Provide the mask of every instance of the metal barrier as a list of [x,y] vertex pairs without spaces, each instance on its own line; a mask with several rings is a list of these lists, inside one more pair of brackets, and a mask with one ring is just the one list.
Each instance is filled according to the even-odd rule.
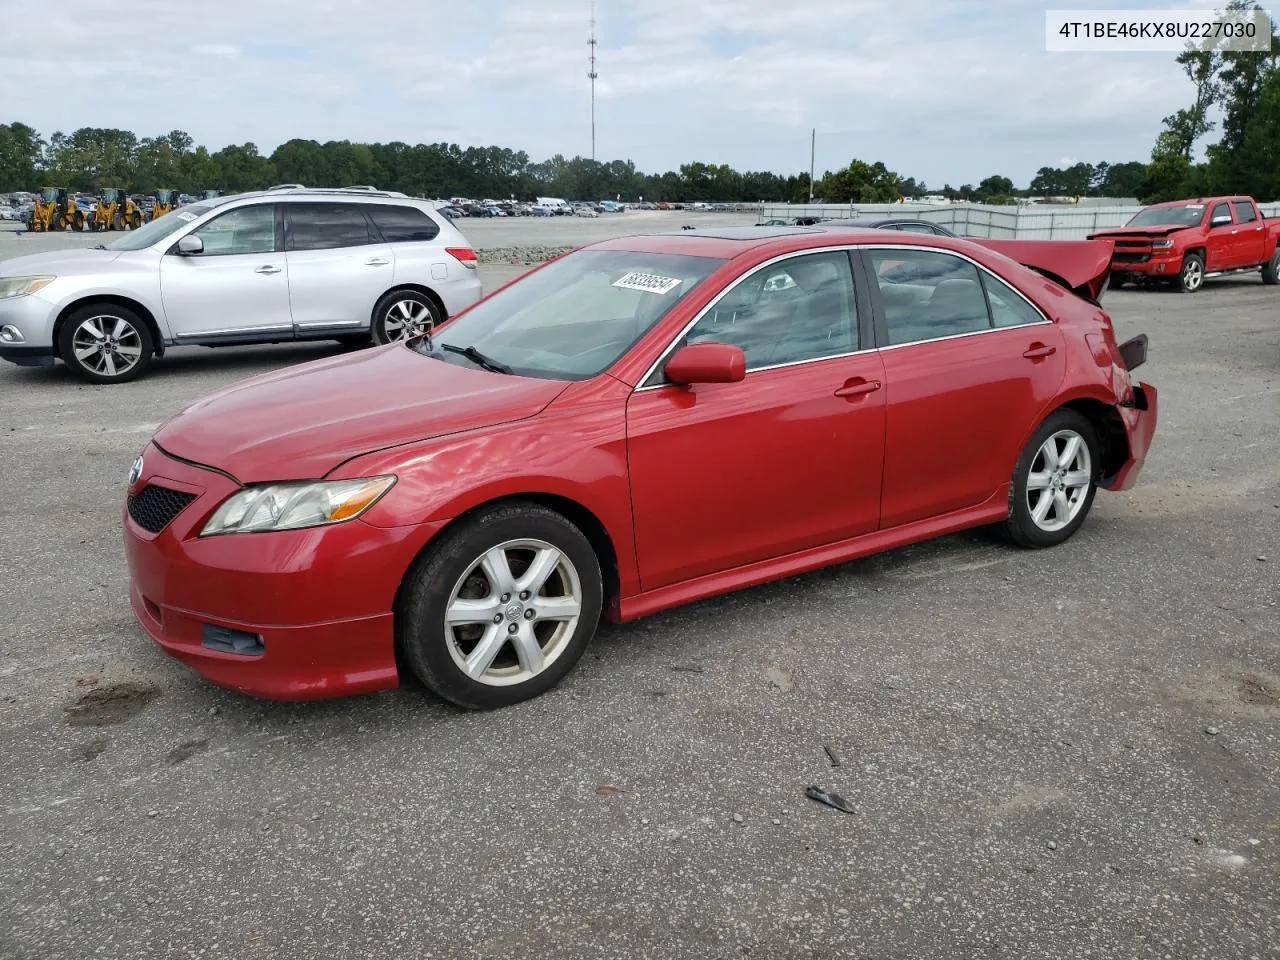
[[[886,216],[915,218],[937,223],[960,235],[999,238],[1038,239],[1081,239],[1098,230],[1122,226],[1143,208],[1139,206],[1110,206],[1041,204],[1016,206],[1003,206],[961,203],[936,206],[917,204],[859,204],[839,205],[761,204],[758,208],[760,220],[817,217],[821,219],[837,219]],[[1264,216],[1280,216],[1280,203],[1259,205]]]

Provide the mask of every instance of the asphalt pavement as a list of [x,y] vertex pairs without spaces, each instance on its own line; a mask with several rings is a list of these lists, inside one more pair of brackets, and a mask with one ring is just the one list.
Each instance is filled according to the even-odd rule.
[[[1280,951],[1280,292],[1251,279],[1210,283],[1197,295],[1123,290],[1106,295],[1121,338],[1146,331],[1152,350],[1141,375],[1160,387],[1160,429],[1137,489],[1103,494],[1075,539],[1052,551],[1022,552],[972,532],[604,629],[574,673],[548,696],[498,713],[464,714],[412,688],[321,704],[267,704],[216,689],[155,649],[129,614],[119,517],[128,467],[160,420],[208,391],[245,376],[339,351],[336,345],[175,350],[135,384],[97,388],[76,383],[65,370],[0,367],[0,750],[0,956],[10,960],[73,958],[734,958],[1274,958]],[[843,794],[851,815],[805,798],[810,784]],[[481,268],[490,286],[523,268]]]

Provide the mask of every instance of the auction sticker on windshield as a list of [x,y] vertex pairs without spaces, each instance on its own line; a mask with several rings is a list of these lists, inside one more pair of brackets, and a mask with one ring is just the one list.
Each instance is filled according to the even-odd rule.
[[180,219],[186,222],[190,222],[197,219],[197,215],[188,212],[180,211],[175,215]]
[[624,275],[611,285],[620,288],[637,290],[661,295],[670,291],[681,284],[681,279],[635,272]]

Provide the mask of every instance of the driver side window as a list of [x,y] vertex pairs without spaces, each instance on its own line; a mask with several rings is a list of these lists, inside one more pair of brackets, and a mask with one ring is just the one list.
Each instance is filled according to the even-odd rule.
[[[1215,205],[1212,210],[1210,217],[1210,226],[1226,226],[1230,224],[1231,218],[1230,206],[1226,201]],[[1227,219],[1227,223],[1214,223],[1224,217]]]
[[199,237],[205,246],[200,256],[218,256],[242,254],[256,254],[274,252],[276,247],[275,204],[268,203],[242,207],[229,211],[197,229],[193,235]]
[[851,269],[848,254],[842,251],[798,256],[759,268],[736,285],[717,301],[688,333],[684,343],[719,342],[733,344],[744,349],[747,371],[851,353],[859,349],[856,310]]

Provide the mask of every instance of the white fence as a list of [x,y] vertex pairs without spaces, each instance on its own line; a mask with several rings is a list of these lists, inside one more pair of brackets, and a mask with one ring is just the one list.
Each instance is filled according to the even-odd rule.
[[[1004,206],[973,204],[952,204],[940,206],[928,206],[920,204],[857,204],[843,205],[761,204],[760,220],[806,217],[829,219],[890,216],[915,218],[937,223],[960,235],[1000,238],[1041,239],[1080,239],[1097,230],[1122,226],[1142,208],[1137,206],[1063,205],[1040,204],[1020,206]],[[1265,216],[1280,215],[1280,203],[1259,206]]]

